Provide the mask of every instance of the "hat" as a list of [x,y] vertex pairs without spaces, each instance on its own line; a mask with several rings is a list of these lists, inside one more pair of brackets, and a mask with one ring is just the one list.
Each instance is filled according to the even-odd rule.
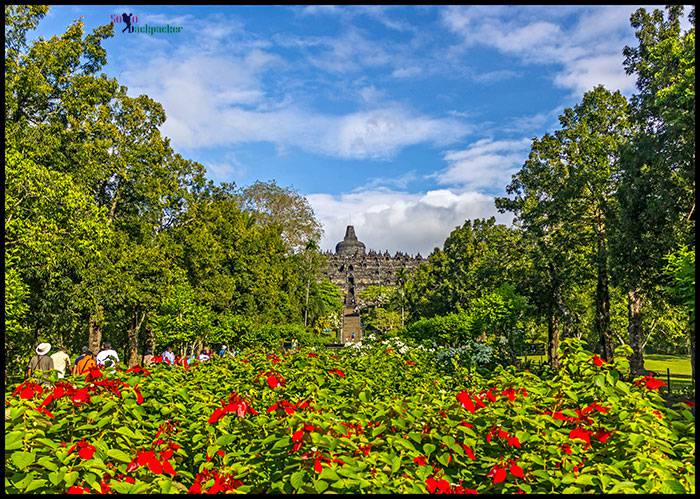
[[86,353],[88,352],[88,348],[87,346],[83,346],[81,351],[83,352],[81,353]]
[[38,355],[45,355],[50,351],[51,347],[52,346],[48,343],[40,343],[35,350]]

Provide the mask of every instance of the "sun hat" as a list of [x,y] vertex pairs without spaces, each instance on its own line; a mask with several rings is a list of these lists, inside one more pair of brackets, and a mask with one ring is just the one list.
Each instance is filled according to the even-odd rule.
[[40,343],[35,350],[38,355],[43,355],[47,354],[50,350],[52,346],[48,343]]

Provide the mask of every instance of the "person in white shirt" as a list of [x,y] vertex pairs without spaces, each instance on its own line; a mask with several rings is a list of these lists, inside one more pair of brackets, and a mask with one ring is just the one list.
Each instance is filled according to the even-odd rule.
[[54,369],[58,372],[58,378],[60,379],[65,377],[66,368],[70,365],[70,358],[66,352],[64,346],[58,346],[57,351],[50,356],[53,362]]
[[210,357],[206,349],[203,349],[200,354],[199,353],[198,359],[200,362],[204,362],[210,360]]
[[175,357],[173,351],[172,346],[167,346],[166,350],[164,351],[162,355],[163,359],[163,362],[166,362],[172,365],[175,361]]
[[112,368],[116,367],[117,363],[119,362],[119,358],[117,352],[113,350],[109,342],[105,342],[103,345],[103,349],[99,352],[95,359],[98,367],[103,367]]

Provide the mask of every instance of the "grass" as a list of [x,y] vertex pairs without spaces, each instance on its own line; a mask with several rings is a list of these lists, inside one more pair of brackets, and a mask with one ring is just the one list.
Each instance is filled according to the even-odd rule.
[[[645,357],[645,369],[652,371],[661,379],[666,380],[667,369],[670,369],[672,389],[681,385],[688,385],[692,384],[692,379],[688,378],[691,374],[691,365],[689,356],[654,354],[647,354]],[[524,357],[530,361],[536,363],[546,362],[548,356],[544,355],[528,355]],[[685,377],[678,377],[678,375],[683,376]]]

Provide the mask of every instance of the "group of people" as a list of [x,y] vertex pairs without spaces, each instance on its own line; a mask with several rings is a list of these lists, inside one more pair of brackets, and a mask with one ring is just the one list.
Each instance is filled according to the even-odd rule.
[[[119,356],[109,342],[105,342],[102,348],[96,355],[86,346],[82,347],[82,351],[72,364],[69,356],[62,345],[57,346],[55,352],[49,356],[52,346],[48,343],[40,343],[35,350],[35,354],[30,360],[27,372],[27,377],[36,375],[40,372],[45,373],[55,370],[59,379],[64,379],[69,368],[72,376],[86,375],[93,367],[106,368],[114,368],[119,362]],[[162,361],[169,364],[176,364],[176,357],[173,351],[173,347],[169,345],[162,354]],[[205,362],[211,360],[214,354],[209,347],[204,346],[196,359],[200,362]],[[152,349],[147,349],[142,358],[142,366],[153,364],[155,358]],[[217,354],[221,357],[228,355],[235,355],[235,352],[229,351],[227,345],[223,344]],[[194,354],[185,357],[188,364],[195,360]]]
[[67,370],[70,368],[70,375],[77,376],[87,374],[93,367],[115,367],[119,361],[117,351],[113,350],[109,342],[105,342],[102,348],[96,356],[87,346],[84,346],[81,353],[71,365],[70,357],[62,345],[56,346],[56,350],[53,354],[48,355],[51,350],[51,345],[48,343],[40,343],[35,350],[35,354],[30,360],[27,372],[27,377],[33,376],[39,372],[46,373],[55,370],[59,379],[65,378]]
[[[200,362],[206,362],[212,359],[215,355],[211,349],[207,346],[204,346],[195,358],[194,352],[190,352],[182,358],[189,364],[196,360]],[[173,351],[173,346],[168,345],[163,353],[161,357],[163,362],[170,364],[176,364],[176,357]],[[142,365],[145,366],[152,364],[154,361],[155,357],[152,349],[147,349],[142,359]],[[218,352],[218,356],[222,357],[228,354],[229,355],[235,356],[235,352],[229,351],[227,345],[223,344]]]

